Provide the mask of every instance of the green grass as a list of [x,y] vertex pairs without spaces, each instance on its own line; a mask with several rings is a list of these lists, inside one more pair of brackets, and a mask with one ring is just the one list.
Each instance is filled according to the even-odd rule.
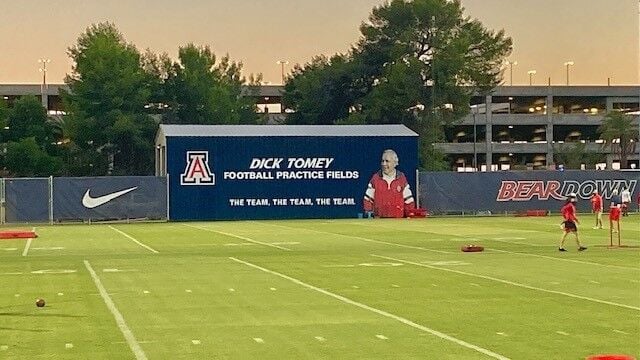
[[[36,226],[38,236],[25,251],[27,240],[0,240],[0,359],[177,359],[492,359],[582,359],[594,353],[620,353],[640,356],[640,248],[610,249],[600,245],[608,244],[608,230],[591,230],[591,217],[583,215],[580,236],[589,249],[579,254],[571,237],[567,243],[568,253],[557,253],[560,218],[438,218],[403,220],[329,220]],[[636,215],[623,219],[623,243],[640,246],[640,218]],[[471,243],[485,245],[485,253],[462,253],[459,246]],[[48,301],[44,309],[35,307],[37,297]],[[102,285],[108,294],[102,296],[98,288]],[[112,310],[122,316],[119,322]]]

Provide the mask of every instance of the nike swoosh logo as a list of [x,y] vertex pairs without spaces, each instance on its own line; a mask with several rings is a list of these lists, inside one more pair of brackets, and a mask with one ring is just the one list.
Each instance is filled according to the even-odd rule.
[[89,188],[84,195],[82,200],[82,204],[89,209],[97,207],[106,203],[116,198],[134,190],[138,188],[136,187],[138,186],[112,193],[97,197],[91,197]]

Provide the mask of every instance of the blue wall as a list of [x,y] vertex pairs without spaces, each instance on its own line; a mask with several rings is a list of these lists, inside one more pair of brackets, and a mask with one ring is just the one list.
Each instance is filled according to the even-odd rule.
[[595,189],[603,196],[605,213],[608,209],[613,190],[621,192],[622,188],[629,188],[632,194],[632,198],[634,205],[638,195],[637,185],[640,180],[640,171],[591,171],[571,170],[567,171],[514,171],[467,173],[443,172],[420,172],[420,204],[433,213],[469,211],[513,212],[536,209],[542,209],[558,212],[565,202],[570,193],[576,193],[578,199],[577,206],[579,211],[588,213],[591,209],[590,199]]
[[[380,161],[383,150],[394,149],[400,158],[399,170],[405,173],[414,191],[417,162],[418,137],[347,136],[343,137],[311,136],[235,137],[167,137],[167,163],[170,185],[170,220],[251,219],[307,218],[333,218],[356,217],[362,210],[362,199],[368,183],[373,173],[380,169]],[[215,176],[215,184],[181,185],[181,175],[187,171],[187,151],[207,151],[209,169]],[[312,159],[316,158],[333,159],[330,163],[326,159],[316,168],[288,168],[289,162],[293,158]],[[267,169],[251,168],[251,163],[260,158],[277,158],[282,160],[279,168]],[[296,171],[307,171],[325,177],[322,179],[282,179],[277,176],[288,175]],[[242,173],[260,174],[274,179],[234,179],[230,177]],[[337,175],[347,178],[328,178]],[[290,199],[302,199],[296,203]],[[323,202],[316,199],[329,199]]]

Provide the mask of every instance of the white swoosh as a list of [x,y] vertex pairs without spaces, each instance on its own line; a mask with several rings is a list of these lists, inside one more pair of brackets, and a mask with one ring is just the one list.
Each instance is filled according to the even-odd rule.
[[90,189],[87,190],[83,197],[82,202],[83,205],[88,208],[94,208],[104,204],[116,198],[136,189],[138,186],[134,187],[109,194],[101,196],[95,198],[90,196]]

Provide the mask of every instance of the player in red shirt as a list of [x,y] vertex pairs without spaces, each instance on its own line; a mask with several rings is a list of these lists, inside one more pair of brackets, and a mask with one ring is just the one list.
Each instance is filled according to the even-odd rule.
[[564,220],[562,224],[564,231],[560,242],[559,251],[563,252],[567,251],[564,247],[564,243],[566,238],[569,233],[573,233],[575,236],[576,242],[578,246],[578,251],[583,251],[587,249],[586,247],[582,246],[579,240],[576,223],[580,223],[579,222],[576,216],[576,208],[574,203],[578,200],[575,193],[571,193],[565,204],[561,209],[561,213]]
[[596,223],[593,229],[602,229],[603,227],[602,220],[603,204],[603,200],[601,195],[599,195],[597,190],[595,190],[590,200],[592,206],[592,210],[595,214],[596,218]]
[[[614,246],[613,245],[613,233],[618,233],[618,245],[620,245],[620,218],[622,211],[621,205],[614,200],[611,202],[609,211],[610,229],[610,245]],[[614,228],[614,222],[617,224],[616,228]]]
[[398,218],[407,216],[408,212],[416,207],[414,201],[406,176],[402,172],[395,170],[398,163],[398,157],[394,150],[385,150],[382,155],[381,166],[381,170],[374,174],[371,179],[366,190],[363,203],[365,212],[376,217]]

